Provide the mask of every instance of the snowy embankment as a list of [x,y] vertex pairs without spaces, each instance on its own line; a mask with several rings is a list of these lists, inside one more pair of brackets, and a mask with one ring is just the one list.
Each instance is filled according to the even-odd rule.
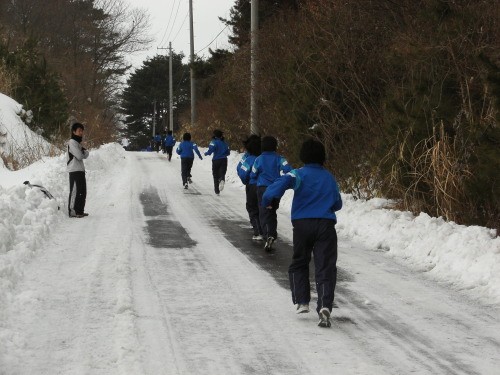
[[383,208],[389,204],[386,200],[374,199],[365,202],[344,196],[344,208],[338,214],[339,221],[338,228],[341,236],[358,240],[374,250],[385,251],[388,255],[401,259],[420,271],[428,272],[435,279],[451,284],[459,290],[469,290],[471,298],[479,298],[484,304],[500,304],[500,237],[496,237],[496,231],[483,227],[458,225],[452,222],[447,222],[441,218],[434,218],[424,213],[415,217],[412,213]]
[[[30,111],[26,111],[23,106],[4,94],[0,93],[0,155],[7,160],[7,163],[16,163],[16,169],[25,167],[44,156],[50,155],[54,155],[60,152],[58,149],[48,142],[41,136],[30,130],[23,121],[30,122],[32,115]],[[0,159],[0,165],[5,163]]]
[[[24,169],[12,172],[0,166],[0,306],[5,306],[4,302],[8,298],[23,274],[24,266],[36,252],[42,242],[51,235],[52,231],[57,230],[57,222],[67,219],[66,203],[69,190],[68,175],[66,171],[65,154],[57,157],[47,157]],[[118,167],[125,151],[119,144],[107,144],[96,150],[92,150],[92,157],[86,162],[87,178],[88,184],[96,184],[104,182],[110,170]],[[22,183],[27,180],[31,183],[43,186],[54,196],[55,200],[47,199],[43,193],[37,187],[30,188]],[[0,308],[0,318],[3,313]]]

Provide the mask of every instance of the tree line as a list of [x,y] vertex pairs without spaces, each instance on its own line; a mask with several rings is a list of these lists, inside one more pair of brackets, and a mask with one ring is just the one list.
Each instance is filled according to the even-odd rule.
[[16,0],[0,2],[0,91],[11,96],[33,113],[33,119],[29,126],[54,142],[67,137],[69,123],[73,118],[87,125],[87,137],[91,144],[99,144],[116,138],[117,130],[121,125],[121,116],[118,109],[119,101],[118,95],[123,87],[123,75],[131,68],[126,58],[130,53],[143,49],[150,41],[147,35],[148,18],[145,12],[131,8],[125,0]]

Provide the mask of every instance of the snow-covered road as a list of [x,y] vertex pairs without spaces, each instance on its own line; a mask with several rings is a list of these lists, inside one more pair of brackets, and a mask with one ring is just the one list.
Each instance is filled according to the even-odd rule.
[[180,160],[175,158],[169,163],[164,156],[154,153],[126,153],[123,164],[97,183],[89,184],[87,210],[92,215],[87,218],[62,220],[57,230],[29,262],[6,314],[7,346],[0,357],[0,374],[303,374],[498,374],[500,367],[500,312],[498,307],[482,305],[468,299],[465,295],[407,268],[403,263],[347,238],[339,237],[339,277],[332,329],[319,329],[315,313],[296,315],[286,283],[286,267],[291,256],[289,210],[279,210],[279,241],[272,256],[248,240],[250,233],[242,190],[229,184],[219,197],[214,195],[208,159],[194,162],[193,183],[187,191],[182,188],[180,177]]

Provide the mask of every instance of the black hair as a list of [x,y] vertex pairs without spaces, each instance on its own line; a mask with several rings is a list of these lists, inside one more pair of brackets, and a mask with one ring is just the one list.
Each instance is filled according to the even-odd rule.
[[191,134],[189,133],[184,133],[183,136],[183,140],[186,141],[190,141],[191,139]]
[[71,130],[73,134],[77,129],[82,128],[80,129],[84,130],[84,128],[83,124],[77,122],[75,123],[71,126]]
[[261,140],[260,136],[253,134],[252,133],[244,142],[243,140],[243,144],[248,153],[255,156],[259,156],[261,153]]
[[300,160],[305,164],[319,164],[323,165],[326,159],[326,154],[324,145],[319,141],[313,139],[309,139],[304,141],[301,147],[300,152]]
[[223,137],[223,132],[220,130],[219,129],[215,129],[213,132],[213,136],[214,138],[218,138],[222,139]]
[[173,131],[172,133],[172,130],[170,130],[166,133],[169,135],[172,135]]
[[261,144],[261,148],[262,152],[269,151],[276,151],[277,149],[277,145],[278,143],[276,138],[271,136],[266,136],[262,138]]

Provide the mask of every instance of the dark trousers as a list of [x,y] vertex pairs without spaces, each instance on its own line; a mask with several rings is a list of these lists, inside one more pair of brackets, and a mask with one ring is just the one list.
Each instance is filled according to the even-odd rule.
[[311,258],[311,252],[314,256],[316,289],[318,294],[317,311],[324,307],[332,311],[336,282],[337,270],[336,266],[337,258],[337,236],[335,227],[336,221],[327,219],[301,219],[292,221],[293,229],[293,248],[294,252],[292,262],[289,268],[289,278],[292,295],[293,304],[307,304],[310,302],[309,265]]
[[191,177],[191,171],[194,160],[193,158],[181,158],[181,173],[183,185],[187,184],[188,178],[189,177]]
[[168,155],[168,159],[170,162],[172,155],[173,146],[165,146],[165,150]]
[[262,230],[260,225],[259,212],[259,208],[257,192],[257,184],[249,184],[245,186],[246,196],[246,209],[248,213],[251,225],[252,225],[254,235],[262,235]]
[[217,159],[212,161],[212,171],[214,182],[214,189],[216,194],[220,193],[219,188],[219,183],[221,180],[225,180],[225,177],[227,169],[227,158],[223,158],[221,159]]
[[75,172],[69,172],[69,179],[70,187],[68,205],[68,212],[70,216],[79,215],[83,214],[84,212],[87,191],[86,184],[85,171],[77,171]]
[[279,206],[280,199],[273,199],[271,206],[272,208],[269,209],[261,205],[263,195],[266,189],[266,186],[258,186],[257,189],[259,216],[260,223],[262,230],[264,238],[270,237],[277,238],[277,210]]

